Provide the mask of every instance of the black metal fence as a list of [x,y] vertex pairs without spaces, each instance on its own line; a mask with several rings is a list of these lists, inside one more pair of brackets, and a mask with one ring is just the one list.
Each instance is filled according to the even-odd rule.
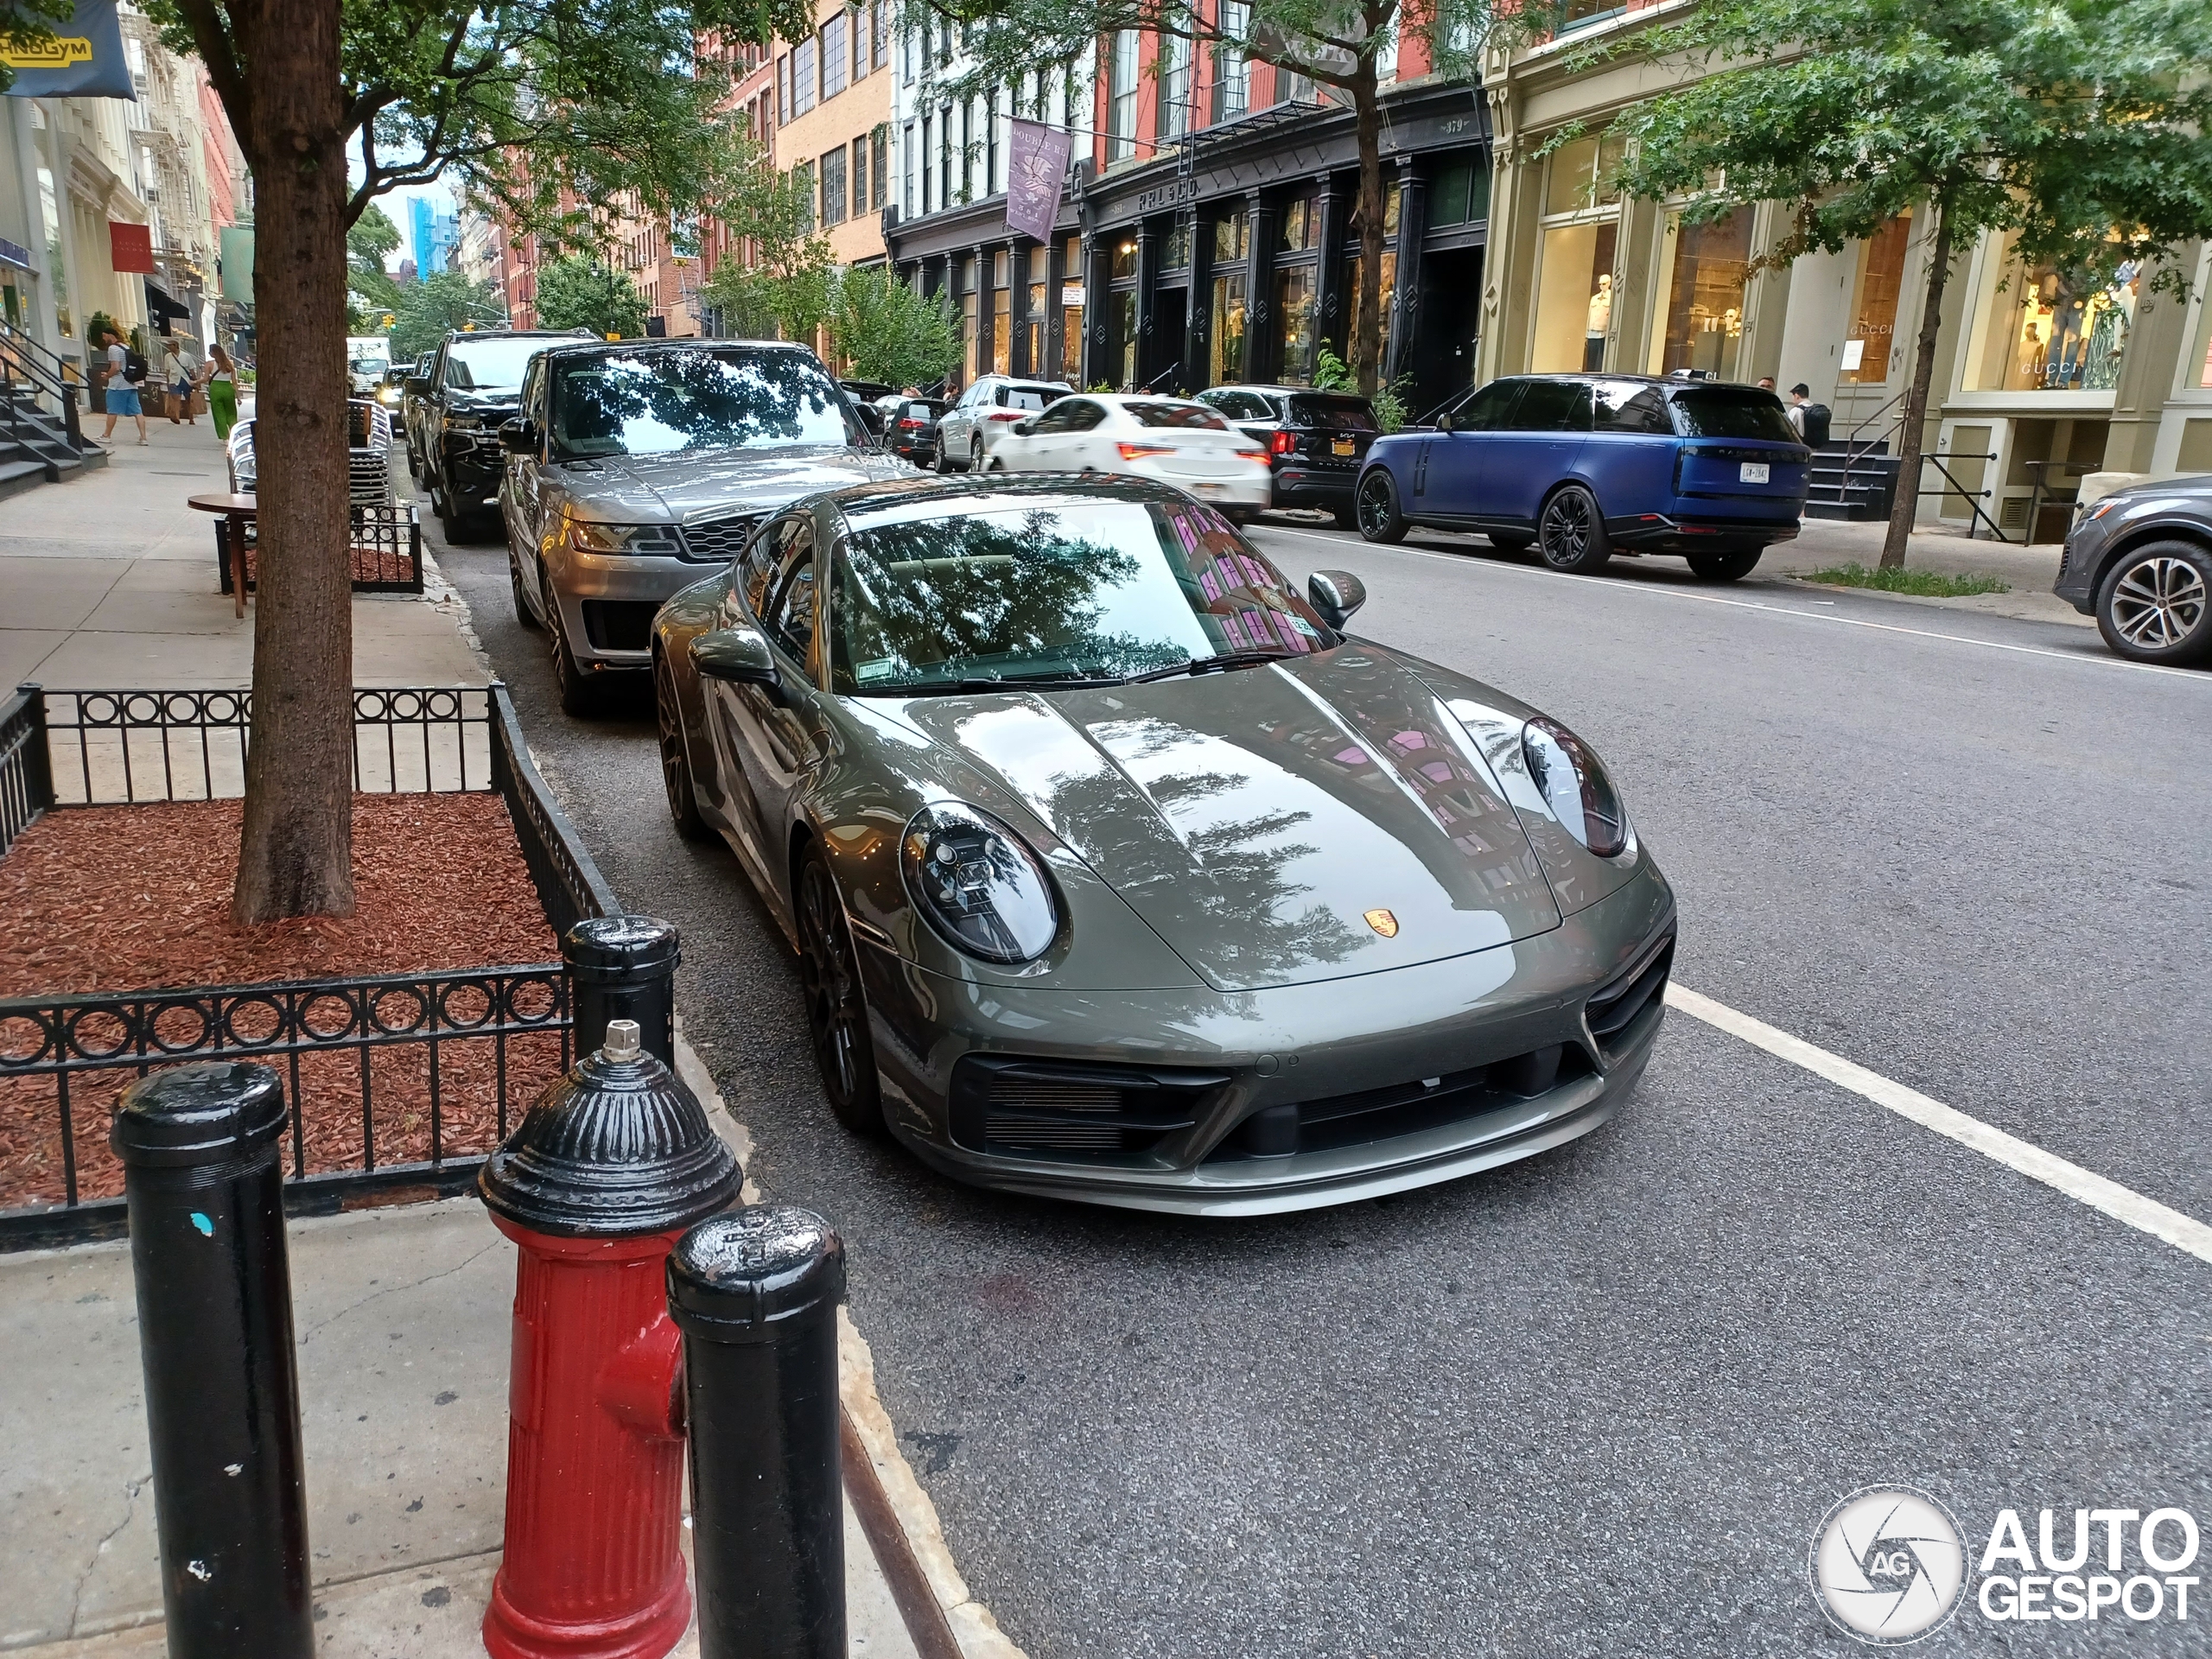
[[[463,1191],[527,1096],[569,1061],[572,1000],[563,964],[550,962],[159,991],[137,988],[0,1000],[0,1179],[19,1202],[0,1211],[0,1249],[118,1234],[125,1219],[105,1138],[108,1105],[124,1084],[162,1065],[222,1057],[269,1063],[287,1076],[292,1116],[288,1205],[307,1214],[394,1196]],[[41,813],[87,804],[218,799],[240,795],[251,732],[251,693],[240,691],[46,691],[25,685],[0,709],[0,853]],[[504,686],[355,690],[355,788],[366,793],[498,792],[503,799],[549,925],[556,935],[577,920],[620,908],[532,764]]]
[[[421,594],[423,590],[422,538],[418,513],[413,505],[355,505],[349,510],[351,585],[353,593]],[[232,588],[232,574],[226,544],[226,522],[219,518],[214,526],[214,549],[221,592],[227,595]],[[250,522],[246,528],[247,588],[250,593],[257,588],[256,570],[259,548],[256,525]]]

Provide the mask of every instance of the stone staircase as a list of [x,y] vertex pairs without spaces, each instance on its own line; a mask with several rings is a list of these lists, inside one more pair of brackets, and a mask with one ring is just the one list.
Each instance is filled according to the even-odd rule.
[[1870,444],[1834,442],[1815,448],[1810,469],[1804,518],[1859,522],[1887,520],[1894,502],[1900,465],[1899,458],[1889,453],[1888,441],[1881,440]]
[[0,499],[105,464],[106,452],[83,436],[76,400],[81,390],[69,380],[60,359],[12,325],[0,321]]

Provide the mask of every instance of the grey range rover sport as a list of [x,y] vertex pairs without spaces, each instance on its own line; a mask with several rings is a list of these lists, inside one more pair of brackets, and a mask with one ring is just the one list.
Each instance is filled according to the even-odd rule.
[[912,474],[913,468],[880,450],[817,355],[800,345],[735,341],[651,341],[631,345],[582,344],[548,350],[531,362],[522,385],[519,414],[499,430],[506,461],[499,492],[518,620],[548,632],[563,709],[578,716],[595,712],[610,677],[649,671],[652,621],[664,600],[740,555],[758,523],[796,499],[842,486]]

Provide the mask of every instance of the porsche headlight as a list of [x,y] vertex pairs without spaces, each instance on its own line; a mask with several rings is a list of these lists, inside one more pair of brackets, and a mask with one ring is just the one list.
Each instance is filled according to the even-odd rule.
[[919,908],[950,944],[968,954],[995,963],[1011,964],[1030,962],[1048,949],[1058,929],[1058,912],[1051,884],[1038,857],[1015,832],[976,808],[948,801],[924,808],[909,821],[902,841],[901,864],[908,890]]
[[1530,775],[1557,821],[1583,846],[1597,856],[1614,857],[1628,845],[1627,818],[1618,798],[1595,753],[1574,734],[1554,721],[1540,716],[1529,721],[1522,734],[1522,747]]

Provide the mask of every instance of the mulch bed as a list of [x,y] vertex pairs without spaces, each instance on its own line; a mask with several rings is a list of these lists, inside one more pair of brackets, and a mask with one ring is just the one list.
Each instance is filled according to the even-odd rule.
[[[349,582],[355,583],[397,584],[411,581],[410,562],[404,552],[392,550],[355,546],[350,550]],[[251,543],[246,550],[247,580],[250,592],[257,582],[257,548]]]
[[[0,861],[0,997],[226,985],[550,962],[559,954],[500,797],[480,793],[355,796],[356,915],[237,927],[227,915],[243,804],[234,800],[60,809],[43,816]],[[0,1208],[63,1202],[63,1161],[54,1078],[0,1079]],[[302,1056],[298,1090],[309,1172],[359,1167],[364,1154],[360,1050]],[[414,1044],[370,1050],[371,1121],[378,1166],[428,1159],[431,1149],[429,1049]],[[454,1039],[438,1044],[440,1145],[447,1157],[489,1150],[498,1138],[499,1058],[493,1038]],[[132,1071],[75,1073],[68,1085],[80,1199],[119,1194],[122,1177],[105,1141],[111,1109]],[[505,1095],[510,1124],[559,1070],[560,1039],[552,1034],[506,1039]],[[0,1022],[0,1053],[35,1052],[36,1035],[22,1022]],[[382,1010],[386,1023],[408,1023],[413,999],[400,998]],[[162,1017],[193,1027],[181,1010]]]

